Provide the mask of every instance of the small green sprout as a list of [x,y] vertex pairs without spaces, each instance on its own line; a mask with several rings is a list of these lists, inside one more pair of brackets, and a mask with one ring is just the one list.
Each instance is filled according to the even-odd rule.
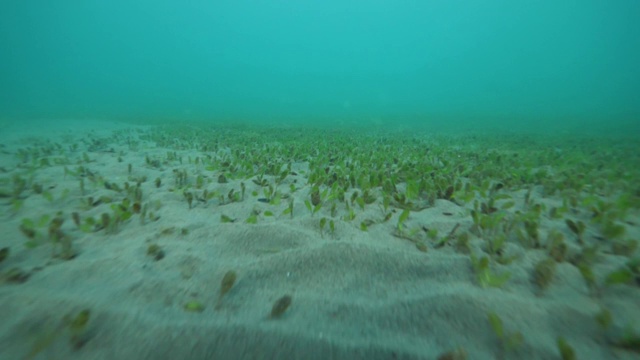
[[328,218],[325,217],[321,218],[319,223],[320,229],[320,233],[322,237],[323,235],[323,230],[326,225],[327,221],[327,219]]
[[355,219],[356,217],[355,211],[352,208],[348,208],[348,213],[341,218],[346,221],[351,221]]
[[611,312],[607,309],[603,307],[602,307],[600,311],[595,315],[595,318],[597,322],[603,330],[605,330],[609,328],[613,322],[613,318]]
[[614,346],[636,352],[636,353],[640,353],[640,335],[630,326],[628,325],[620,339],[616,340],[613,344]]
[[602,228],[602,233],[605,238],[609,240],[615,240],[620,238],[625,235],[626,229],[623,225],[615,223],[614,221],[606,221]]
[[470,251],[469,240],[470,242],[470,236],[468,232],[464,232],[456,237],[456,241],[455,246],[457,251],[463,253],[469,253]]
[[509,352],[516,349],[522,345],[524,341],[524,335],[520,332],[512,332],[508,333],[504,328],[503,320],[495,313],[491,312],[487,314],[488,316],[488,320],[495,334],[500,341],[501,347],[503,352]]
[[605,281],[606,285],[627,284],[634,282],[635,277],[631,270],[626,267],[622,267],[608,274]]
[[46,190],[42,192],[42,196],[50,203],[53,203],[54,199],[53,194],[49,191]]
[[562,337],[558,337],[557,340],[557,346],[561,356],[562,360],[575,360],[576,358],[575,352],[574,350],[568,342]]
[[59,325],[54,329],[52,329],[41,334],[33,345],[30,351],[25,357],[25,359],[29,360],[33,359],[44,350],[53,344],[58,338],[64,334],[64,329],[68,330],[70,344],[75,350],[80,348],[88,341],[86,328],[91,316],[91,311],[88,309],[84,309],[76,314],[68,314],[63,317]]
[[498,234],[494,236],[488,237],[486,241],[486,249],[490,255],[494,258],[499,257],[503,254],[505,245],[506,245],[507,235],[503,233],[502,234]]
[[507,272],[501,273],[496,273],[491,270],[489,264],[489,258],[485,256],[479,259],[474,255],[476,254],[471,253],[471,258],[472,266],[476,274],[477,279],[479,283],[483,288],[490,287],[501,287],[511,278],[511,274]]
[[258,218],[257,214],[253,213],[244,221],[248,224],[257,224],[258,220]]
[[611,247],[612,252],[616,255],[627,256],[632,256],[635,252],[640,244],[638,240],[632,239],[634,240],[618,240],[612,242]]
[[[64,315],[61,327],[67,327],[69,334],[69,342],[74,349],[79,349],[88,341],[86,329],[92,312],[88,309],[83,309],[74,315],[72,314]],[[60,332],[55,332],[52,336],[54,337],[52,341],[59,336]],[[44,347],[40,349],[41,351]]]
[[526,220],[525,219],[524,224],[525,231],[529,241],[529,246],[535,248],[539,248],[539,223],[536,221],[531,220]]
[[221,213],[220,219],[222,223],[232,223],[236,221],[236,219],[234,219],[226,215],[222,214]]
[[548,251],[549,256],[559,263],[563,262],[566,256],[567,250],[567,246],[564,241],[564,236],[558,231],[550,231],[547,243]]
[[322,206],[322,202],[318,202],[316,205],[312,205],[312,202],[311,202],[307,199],[304,201],[305,205],[310,212],[312,216],[320,210]]
[[191,300],[184,304],[184,310],[188,312],[197,312],[199,313],[204,311],[205,307],[202,303],[196,300]]
[[593,294],[597,294],[599,290],[598,285],[596,281],[595,275],[590,265],[586,263],[580,263],[577,267],[586,283],[588,288]]
[[398,231],[401,232],[404,230],[404,226],[403,225],[404,223],[408,218],[411,212],[409,209],[404,209],[402,213],[400,215],[398,219],[397,226],[396,226]]

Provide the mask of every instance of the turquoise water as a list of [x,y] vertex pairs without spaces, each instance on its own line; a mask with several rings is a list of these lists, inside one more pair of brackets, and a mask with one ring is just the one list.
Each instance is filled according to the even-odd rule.
[[4,120],[42,118],[77,118],[139,120],[220,120],[321,122],[326,120],[378,124],[418,124],[539,129],[638,130],[640,106],[640,34],[640,3],[634,0],[602,1],[255,1],[238,0],[230,1],[10,1],[0,4],[0,117]]

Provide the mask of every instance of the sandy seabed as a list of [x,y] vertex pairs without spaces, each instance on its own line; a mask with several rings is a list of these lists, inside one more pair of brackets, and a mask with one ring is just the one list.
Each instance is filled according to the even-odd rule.
[[[438,239],[452,232],[469,234],[471,251],[478,256],[487,255],[483,240],[473,231],[472,204],[437,198],[429,206],[410,213],[405,229],[421,229],[419,235],[397,236],[398,220],[403,211],[391,205],[388,222],[380,199],[361,208],[354,205],[356,220],[349,221],[343,205],[334,217],[327,205],[314,214],[304,204],[310,199],[309,162],[298,161],[276,189],[293,199],[293,215],[286,213],[288,199],[275,203],[264,202],[264,189],[249,178],[231,178],[220,184],[220,172],[195,163],[195,158],[207,153],[215,157],[234,149],[210,151],[160,145],[143,136],[155,127],[97,122],[40,123],[26,129],[15,123],[1,128],[0,185],[4,190],[0,203],[0,248],[9,248],[9,254],[0,264],[0,359],[500,359],[562,359],[557,342],[562,336],[580,359],[635,359],[639,353],[611,344],[640,323],[640,290],[635,278],[623,284],[600,285],[595,296],[577,266],[565,260],[556,265],[549,285],[541,292],[532,273],[537,263],[547,257],[546,247],[530,249],[510,238],[502,250],[515,260],[491,265],[496,274],[511,274],[501,286],[482,286],[467,251],[459,251],[452,242],[438,247]],[[125,183],[133,187],[139,181],[145,207],[117,225],[100,226],[102,213],[112,213],[128,193]],[[525,208],[525,197],[548,208],[562,205],[560,196],[545,196],[539,187],[515,188],[502,190],[515,202],[509,212]],[[594,271],[597,284],[604,284],[608,275],[625,264],[632,257],[602,251]],[[564,221],[542,216],[540,233],[562,232],[570,254],[582,249]],[[632,209],[623,225],[626,239],[639,239],[637,209]],[[18,174],[29,184],[20,195],[12,197],[13,181]],[[503,321],[504,333],[501,339],[487,318],[493,312]],[[612,323],[604,329],[595,318],[606,308],[613,316]],[[230,270],[237,278],[222,296],[221,281]],[[290,296],[291,304],[272,316],[274,304],[284,296]],[[26,218],[30,220],[36,233],[32,239],[20,229]],[[585,233],[585,243],[603,242],[590,226]],[[229,190],[239,193],[243,182],[247,193],[231,202]],[[153,163],[174,153],[184,160]],[[184,190],[191,189],[196,198],[189,206]],[[51,151],[28,156],[23,154],[40,147]],[[197,198],[204,189],[217,195],[209,199]],[[176,174],[187,173],[185,184],[177,185]],[[65,221],[51,231],[51,222],[58,216]],[[56,247],[49,243],[58,230],[62,234]],[[319,224],[322,218],[333,220],[333,229]],[[71,219],[74,211],[80,215],[80,227]],[[90,317],[83,323],[79,315],[86,309]],[[82,227],[89,216],[96,222]],[[253,130],[244,130],[250,135],[261,141]],[[196,183],[199,174],[205,183]]]

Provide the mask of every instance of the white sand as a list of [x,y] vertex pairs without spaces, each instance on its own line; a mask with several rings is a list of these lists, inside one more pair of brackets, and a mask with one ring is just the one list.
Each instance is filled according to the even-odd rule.
[[[36,172],[39,183],[56,186],[51,191],[55,199],[52,205],[41,196],[30,195],[16,215],[6,199],[1,199],[1,247],[9,246],[12,254],[0,265],[0,272],[15,267],[34,272],[24,284],[0,284],[0,359],[24,359],[39,340],[58,329],[63,316],[88,307],[92,314],[84,335],[88,340],[78,351],[71,348],[66,330],[33,358],[38,359],[431,359],[462,346],[470,359],[496,359],[502,348],[487,320],[487,311],[499,313],[508,332],[519,331],[524,335],[524,345],[504,358],[559,359],[555,338],[563,335],[576,351],[579,359],[633,359],[637,354],[611,348],[593,318],[602,302],[616,314],[627,314],[627,321],[640,323],[639,287],[620,285],[609,288],[604,299],[594,299],[576,267],[565,262],[558,265],[554,280],[543,296],[536,296],[530,270],[545,253],[528,251],[509,243],[508,251],[523,257],[500,269],[513,274],[504,288],[481,288],[477,283],[468,255],[456,252],[453,246],[421,252],[409,241],[392,236],[399,211],[390,222],[372,225],[366,233],[358,228],[361,219],[383,217],[377,205],[368,205],[353,223],[337,220],[335,234],[320,233],[318,222],[330,210],[311,216],[303,204],[309,193],[308,187],[295,192],[294,218],[281,214],[287,203],[275,206],[259,202],[250,192],[261,189],[248,180],[245,201],[220,206],[215,198],[190,210],[181,194],[168,191],[173,185],[172,167],[152,168],[145,166],[145,155],[164,154],[168,151],[142,142],[138,151],[130,151],[122,144],[110,144],[116,151],[90,151],[92,162],[87,167],[119,185],[128,179],[127,164],[133,164],[133,175],[149,178],[142,186],[145,201],[161,200],[160,220],[142,225],[136,214],[114,234],[84,233],[76,229],[69,215],[74,211],[97,217],[109,207],[80,211],[82,198],[76,178],[64,177],[63,166],[50,166]],[[64,231],[71,235],[78,256],[71,260],[51,259],[51,247],[47,244],[31,250],[24,247],[25,236],[19,232],[20,219],[52,214],[61,208],[65,214]],[[465,231],[473,224],[466,209],[446,200],[437,200],[436,206],[410,215],[408,226],[424,225],[446,235],[458,222]],[[28,129],[32,137],[47,135],[56,141],[84,138],[86,133],[102,134],[123,125],[65,124],[60,132],[44,125]],[[21,140],[26,132],[3,130],[1,163],[10,178],[17,161],[12,152],[29,144]],[[222,300],[220,310],[215,308],[223,275],[230,270],[237,271],[238,281]],[[292,306],[278,319],[268,319],[273,303],[284,294],[292,295]],[[598,269],[598,279],[625,262],[624,258],[611,256]],[[243,223],[253,208],[274,211],[275,217],[260,216],[257,224]],[[167,255],[158,262],[145,254],[150,243],[158,244]],[[220,185],[212,174],[209,189],[240,189],[239,180]],[[195,299],[206,307],[202,312],[186,312],[182,306]],[[87,193],[97,197],[110,192],[87,183]],[[234,223],[221,223],[221,213],[239,219]],[[161,176],[164,185],[158,190],[152,180]],[[63,189],[70,189],[69,196],[59,201]],[[122,163],[117,161],[119,150],[125,150]],[[297,176],[299,185],[306,184],[302,175]],[[630,233],[638,237],[637,225]],[[522,200],[524,191],[513,195]],[[549,222],[544,231],[558,224]],[[287,188],[292,176],[281,187]]]

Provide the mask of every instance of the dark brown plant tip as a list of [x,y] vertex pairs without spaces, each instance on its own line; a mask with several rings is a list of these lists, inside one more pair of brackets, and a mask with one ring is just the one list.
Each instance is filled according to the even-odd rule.
[[8,256],[10,252],[10,251],[9,247],[5,247],[1,249],[0,250],[0,263],[2,263]]
[[631,256],[634,254],[640,243],[638,240],[620,240],[616,241],[613,241],[611,245],[611,252],[616,255],[625,256]]
[[101,216],[101,228],[106,229],[109,227],[111,220],[111,219],[108,213],[102,213]]
[[270,318],[273,319],[279,318],[284,314],[291,304],[292,302],[292,297],[289,295],[284,295],[275,302],[273,306],[270,314]]
[[461,224],[460,223],[456,223],[456,224],[448,234],[446,238],[450,240],[456,237],[455,236],[456,231],[460,228]]
[[142,207],[140,203],[139,202],[135,202],[132,206],[132,209],[134,213],[139,214],[141,211]]
[[549,254],[556,262],[560,263],[564,261],[566,256],[567,250],[567,245],[563,242],[559,242],[561,243],[555,244],[549,249]]
[[226,273],[225,274],[221,282],[220,293],[221,297],[228,293],[234,285],[236,281],[237,277],[237,275],[235,271],[231,270]]
[[194,198],[192,193],[188,191],[185,191],[184,194],[184,196],[187,201],[189,209],[193,208],[192,207],[193,201]]
[[556,266],[556,262],[553,258],[548,258],[537,263],[534,269],[533,277],[533,281],[537,286],[540,293],[541,294],[546,290],[552,281],[555,274]]
[[80,227],[81,223],[81,221],[80,216],[78,212],[73,212],[72,215],[72,219],[74,223],[77,227]]
[[31,239],[35,239],[36,235],[36,231],[33,229],[28,227],[24,224],[21,224],[19,228],[22,233],[28,238]]
[[40,184],[34,183],[32,187],[33,191],[37,194],[42,194],[43,192],[43,186]]
[[217,310],[222,309],[222,301],[224,296],[229,292],[236,282],[237,276],[236,272],[232,270],[226,272],[221,282],[220,288],[220,292],[218,298],[215,308]]
[[[320,193],[318,188],[314,188],[311,193],[311,201],[312,205],[317,206],[321,201]],[[353,202],[353,199],[352,200]]]
[[60,216],[58,215],[50,221],[50,222],[48,230],[49,239],[52,241],[56,242],[60,240],[64,237],[64,233],[62,232],[61,227],[64,223],[64,219]]
[[416,242],[415,245],[418,250],[422,252],[428,252],[428,247],[422,242]]
[[568,219],[566,219],[565,222],[566,224],[573,233],[577,235],[579,232],[579,230],[576,224],[572,220]]
[[158,245],[156,244],[152,244],[148,246],[147,251],[147,255],[153,258],[155,260],[153,261],[158,261],[164,258],[165,254],[164,250]]
[[0,274],[0,283],[5,282],[17,284],[23,283],[27,281],[31,274],[22,270],[22,269],[16,267],[11,269],[4,273]]
[[74,316],[75,315],[71,314],[64,317],[67,322],[70,335],[69,340],[70,344],[74,350],[79,350],[90,340],[90,336],[87,332],[87,325],[90,319],[91,315],[91,309],[84,309]]
[[437,360],[466,360],[467,358],[467,354],[463,347],[462,349],[462,347],[455,349],[456,350],[449,351],[438,356]]
[[451,184],[450,186],[448,186],[444,193],[442,198],[446,200],[451,200],[452,197],[454,192],[454,188]]
[[566,224],[573,233],[577,236],[579,244],[583,242],[583,235],[586,228],[586,225],[581,221],[579,221],[575,222],[570,219],[566,219],[565,222]]
[[484,202],[482,203],[481,204],[481,212],[486,215],[491,214],[497,211],[498,210],[497,208],[493,206],[487,205],[488,204]]

